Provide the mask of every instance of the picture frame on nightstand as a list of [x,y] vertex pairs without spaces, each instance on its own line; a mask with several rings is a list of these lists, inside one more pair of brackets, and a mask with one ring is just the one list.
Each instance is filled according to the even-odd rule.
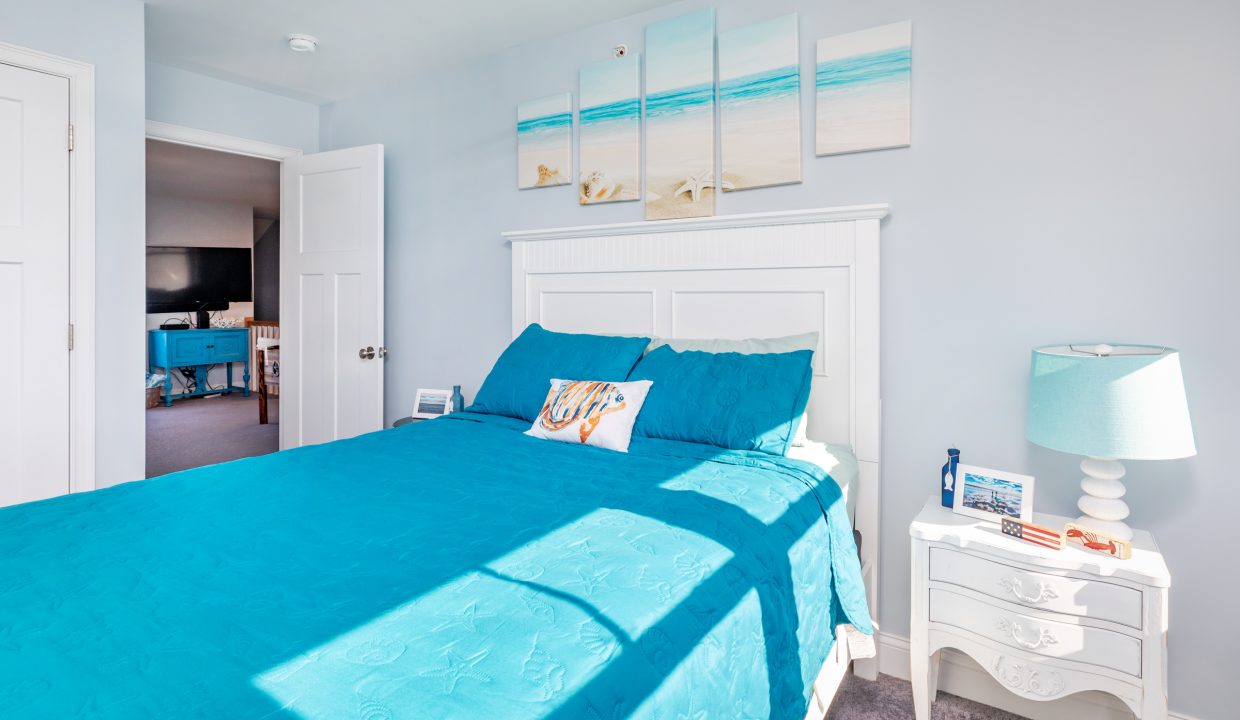
[[452,412],[451,399],[451,392],[447,390],[427,389],[419,388],[416,393],[414,407],[410,417],[423,419],[436,418]]
[[1018,519],[1025,522],[1031,522],[1033,518],[1033,509],[1035,478],[1027,475],[960,464],[957,468],[956,490],[954,494],[953,512],[963,515],[999,523],[1005,518]]

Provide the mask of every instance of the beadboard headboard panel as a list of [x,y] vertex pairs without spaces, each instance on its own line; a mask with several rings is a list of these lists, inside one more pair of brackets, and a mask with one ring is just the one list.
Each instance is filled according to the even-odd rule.
[[533,321],[558,331],[688,338],[742,338],[772,337],[818,331],[820,339],[814,362],[814,382],[808,411],[810,439],[850,444],[862,464],[855,525],[865,538],[862,547],[872,612],[877,612],[876,598],[880,440],[879,353],[879,240],[881,219],[887,215],[887,205],[860,206],[509,232],[502,234],[512,245],[512,332],[514,337]]

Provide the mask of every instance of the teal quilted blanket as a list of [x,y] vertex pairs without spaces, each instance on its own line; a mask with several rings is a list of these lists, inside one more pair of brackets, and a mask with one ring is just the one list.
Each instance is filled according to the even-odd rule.
[[0,714],[7,718],[274,718],[394,720],[398,718],[669,718],[803,718],[810,685],[832,644],[834,627],[844,621],[871,632],[854,544],[839,489],[821,470],[794,460],[660,440],[635,439],[628,454],[526,437],[525,423],[492,416],[461,414],[339,441],[0,510]]

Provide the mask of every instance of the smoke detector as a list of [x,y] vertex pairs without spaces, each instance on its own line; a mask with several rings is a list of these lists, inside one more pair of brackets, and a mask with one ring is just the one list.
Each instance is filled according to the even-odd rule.
[[286,37],[290,50],[295,52],[306,53],[314,53],[317,47],[318,41],[316,37],[310,35],[296,34],[290,34]]

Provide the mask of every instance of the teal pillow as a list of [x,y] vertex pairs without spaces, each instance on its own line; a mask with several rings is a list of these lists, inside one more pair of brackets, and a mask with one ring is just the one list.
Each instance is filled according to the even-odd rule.
[[528,326],[503,352],[476,395],[474,402],[466,411],[521,418],[533,422],[545,401],[551,378],[617,382],[624,381],[651,340],[646,337],[621,337],[551,332],[534,323]]
[[690,351],[678,352],[665,345],[649,352],[629,374],[629,380],[650,380],[654,382],[635,424],[634,435],[699,443],[740,450],[754,450],[777,455],[785,454],[807,404],[812,376],[812,351],[753,354]]

